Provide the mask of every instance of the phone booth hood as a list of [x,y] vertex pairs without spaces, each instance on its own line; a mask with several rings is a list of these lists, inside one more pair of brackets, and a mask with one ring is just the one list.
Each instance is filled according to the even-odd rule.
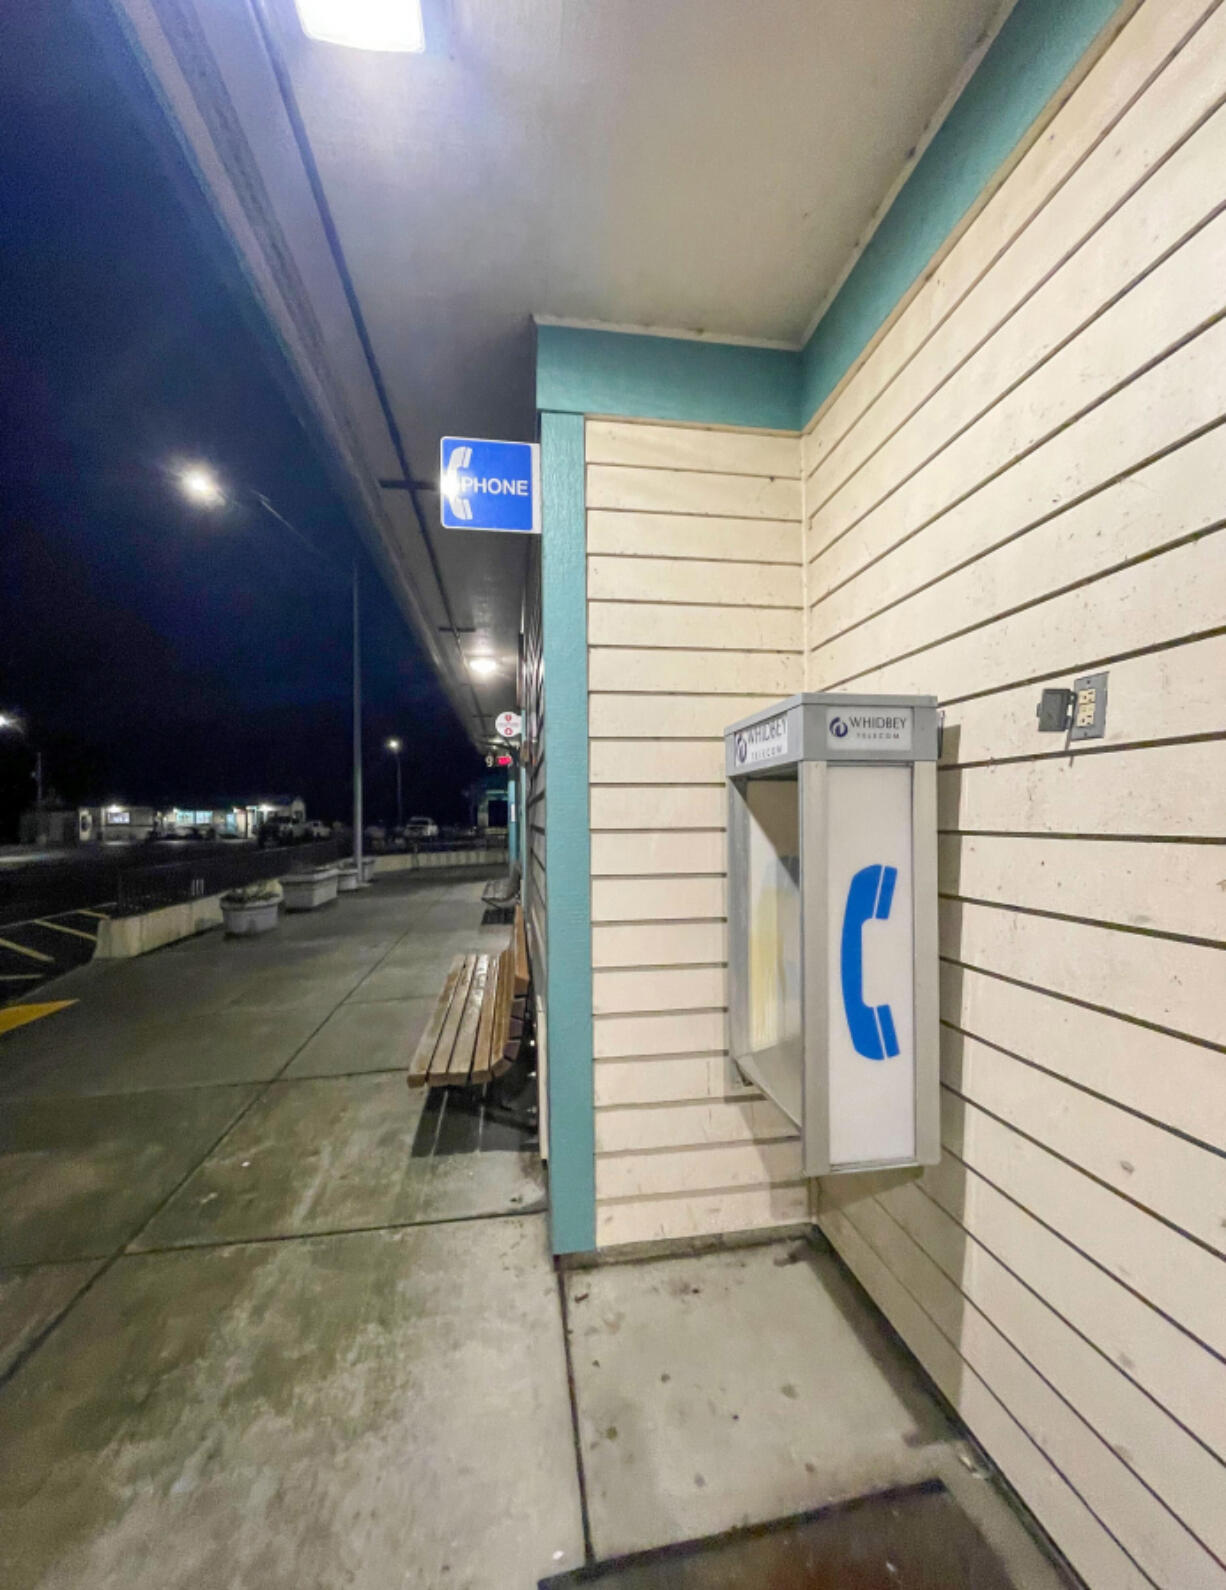
[[934,697],[805,693],[788,698],[730,726],[725,732],[728,829],[729,1034],[731,1058],[743,1077],[768,1096],[800,1131],[806,1176],[937,1162],[940,1153],[936,814],[937,706]]

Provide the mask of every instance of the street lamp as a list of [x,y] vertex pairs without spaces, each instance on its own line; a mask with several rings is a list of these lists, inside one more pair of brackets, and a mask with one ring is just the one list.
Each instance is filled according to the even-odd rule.
[[[364,816],[363,811],[361,715],[361,674],[359,584],[358,566],[355,559],[351,572],[352,600],[353,744],[353,857],[360,885],[362,878]],[[216,476],[206,464],[187,464],[178,471],[178,483],[185,497],[198,506],[219,510],[227,505],[227,496]],[[333,573],[345,577],[342,570],[279,512],[264,494],[250,490],[251,499]]]
[[386,749],[394,754],[396,759],[396,798],[397,828],[403,827],[401,754],[403,749],[402,741],[398,738],[392,737],[385,742]]
[[[43,763],[42,752],[31,745],[30,749],[34,757],[35,765],[31,775],[36,784],[35,811],[40,813],[43,805]],[[10,713],[0,713],[0,731],[10,730],[20,735],[28,741],[28,732],[24,721],[17,715]]]

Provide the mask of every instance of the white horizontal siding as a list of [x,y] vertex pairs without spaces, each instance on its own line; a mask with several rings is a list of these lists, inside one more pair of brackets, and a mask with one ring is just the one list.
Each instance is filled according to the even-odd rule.
[[593,924],[592,935],[593,966],[597,970],[603,967],[650,967],[668,965],[694,965],[723,964],[726,959],[726,940],[724,923],[717,919],[708,921],[640,921],[613,925]]
[[589,668],[589,683],[592,691],[679,694],[753,695],[779,699],[793,688],[796,677],[795,654],[757,651],[673,650],[606,647],[592,651]]
[[589,464],[614,464],[657,468],[675,472],[690,471],[797,479],[799,472],[799,454],[794,436],[723,429],[665,425],[651,422],[632,423],[590,420],[586,430],[586,456]]
[[783,564],[798,567],[802,558],[795,520],[756,520],[752,529],[752,546],[747,546],[744,519],[591,509],[587,518],[589,552],[636,557],[668,557],[676,559],[724,560],[733,564]]
[[[1221,174],[1226,161],[1226,5],[1144,3],[814,423],[805,441],[806,688],[935,693],[945,708],[939,783],[943,1161],[920,1175],[827,1178],[820,1193],[822,1227],[1092,1589],[1226,1585],[1226,862],[1226,227]],[[1039,690],[1103,668],[1109,672],[1106,736],[1072,745],[1036,731]]]
[[588,613],[589,641],[592,646],[747,651],[800,654],[804,619],[800,606],[790,609],[689,604],[684,599],[686,589],[683,578],[678,586],[678,599],[671,603],[590,601]]
[[699,472],[659,466],[651,468],[589,464],[587,471],[587,504],[593,508],[741,518],[747,520],[799,519],[801,504],[800,480],[759,475]]
[[694,1237],[805,1223],[809,1200],[807,1184],[797,1180],[785,1183],[777,1182],[754,1187],[702,1192],[687,1191],[670,1197],[639,1197],[601,1202],[597,1211],[597,1245],[602,1246]]
[[1028,1060],[1077,1085],[1226,1153],[1226,1062],[1216,1049],[1145,1026],[1113,1012],[1095,1009],[1057,991],[1020,984],[998,974],[946,962],[941,967],[941,1012],[946,1023]]
[[716,429],[588,421],[589,723],[598,1241],[601,1245],[792,1223],[808,1210],[793,1130],[772,1106],[739,1081],[727,1059],[724,894],[726,804],[722,737],[726,726],[800,688],[803,617],[798,439]]
[[590,802],[591,822],[594,834],[609,830],[716,829],[724,827],[726,812],[726,795],[722,785],[598,786],[592,789]]

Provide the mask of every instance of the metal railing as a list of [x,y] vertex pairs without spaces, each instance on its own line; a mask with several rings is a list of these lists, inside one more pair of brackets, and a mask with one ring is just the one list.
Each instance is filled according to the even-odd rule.
[[503,830],[479,830],[466,834],[445,834],[436,838],[399,841],[366,839],[364,849],[373,854],[435,853],[439,852],[480,850],[505,851],[507,847],[507,831]]
[[115,874],[116,902],[115,915],[128,916],[210,895],[241,886],[334,862],[351,855],[349,838],[334,838],[313,843],[261,849],[247,847],[233,853],[207,855],[183,861],[117,869]]

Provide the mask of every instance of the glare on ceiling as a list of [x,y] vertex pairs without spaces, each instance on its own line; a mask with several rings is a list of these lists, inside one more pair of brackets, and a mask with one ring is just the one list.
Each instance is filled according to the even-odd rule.
[[497,670],[498,664],[494,658],[486,656],[477,656],[468,658],[468,665],[471,671],[480,676],[489,676]]
[[421,53],[425,48],[425,34],[420,0],[295,0],[303,31],[311,38],[322,42],[371,51]]

